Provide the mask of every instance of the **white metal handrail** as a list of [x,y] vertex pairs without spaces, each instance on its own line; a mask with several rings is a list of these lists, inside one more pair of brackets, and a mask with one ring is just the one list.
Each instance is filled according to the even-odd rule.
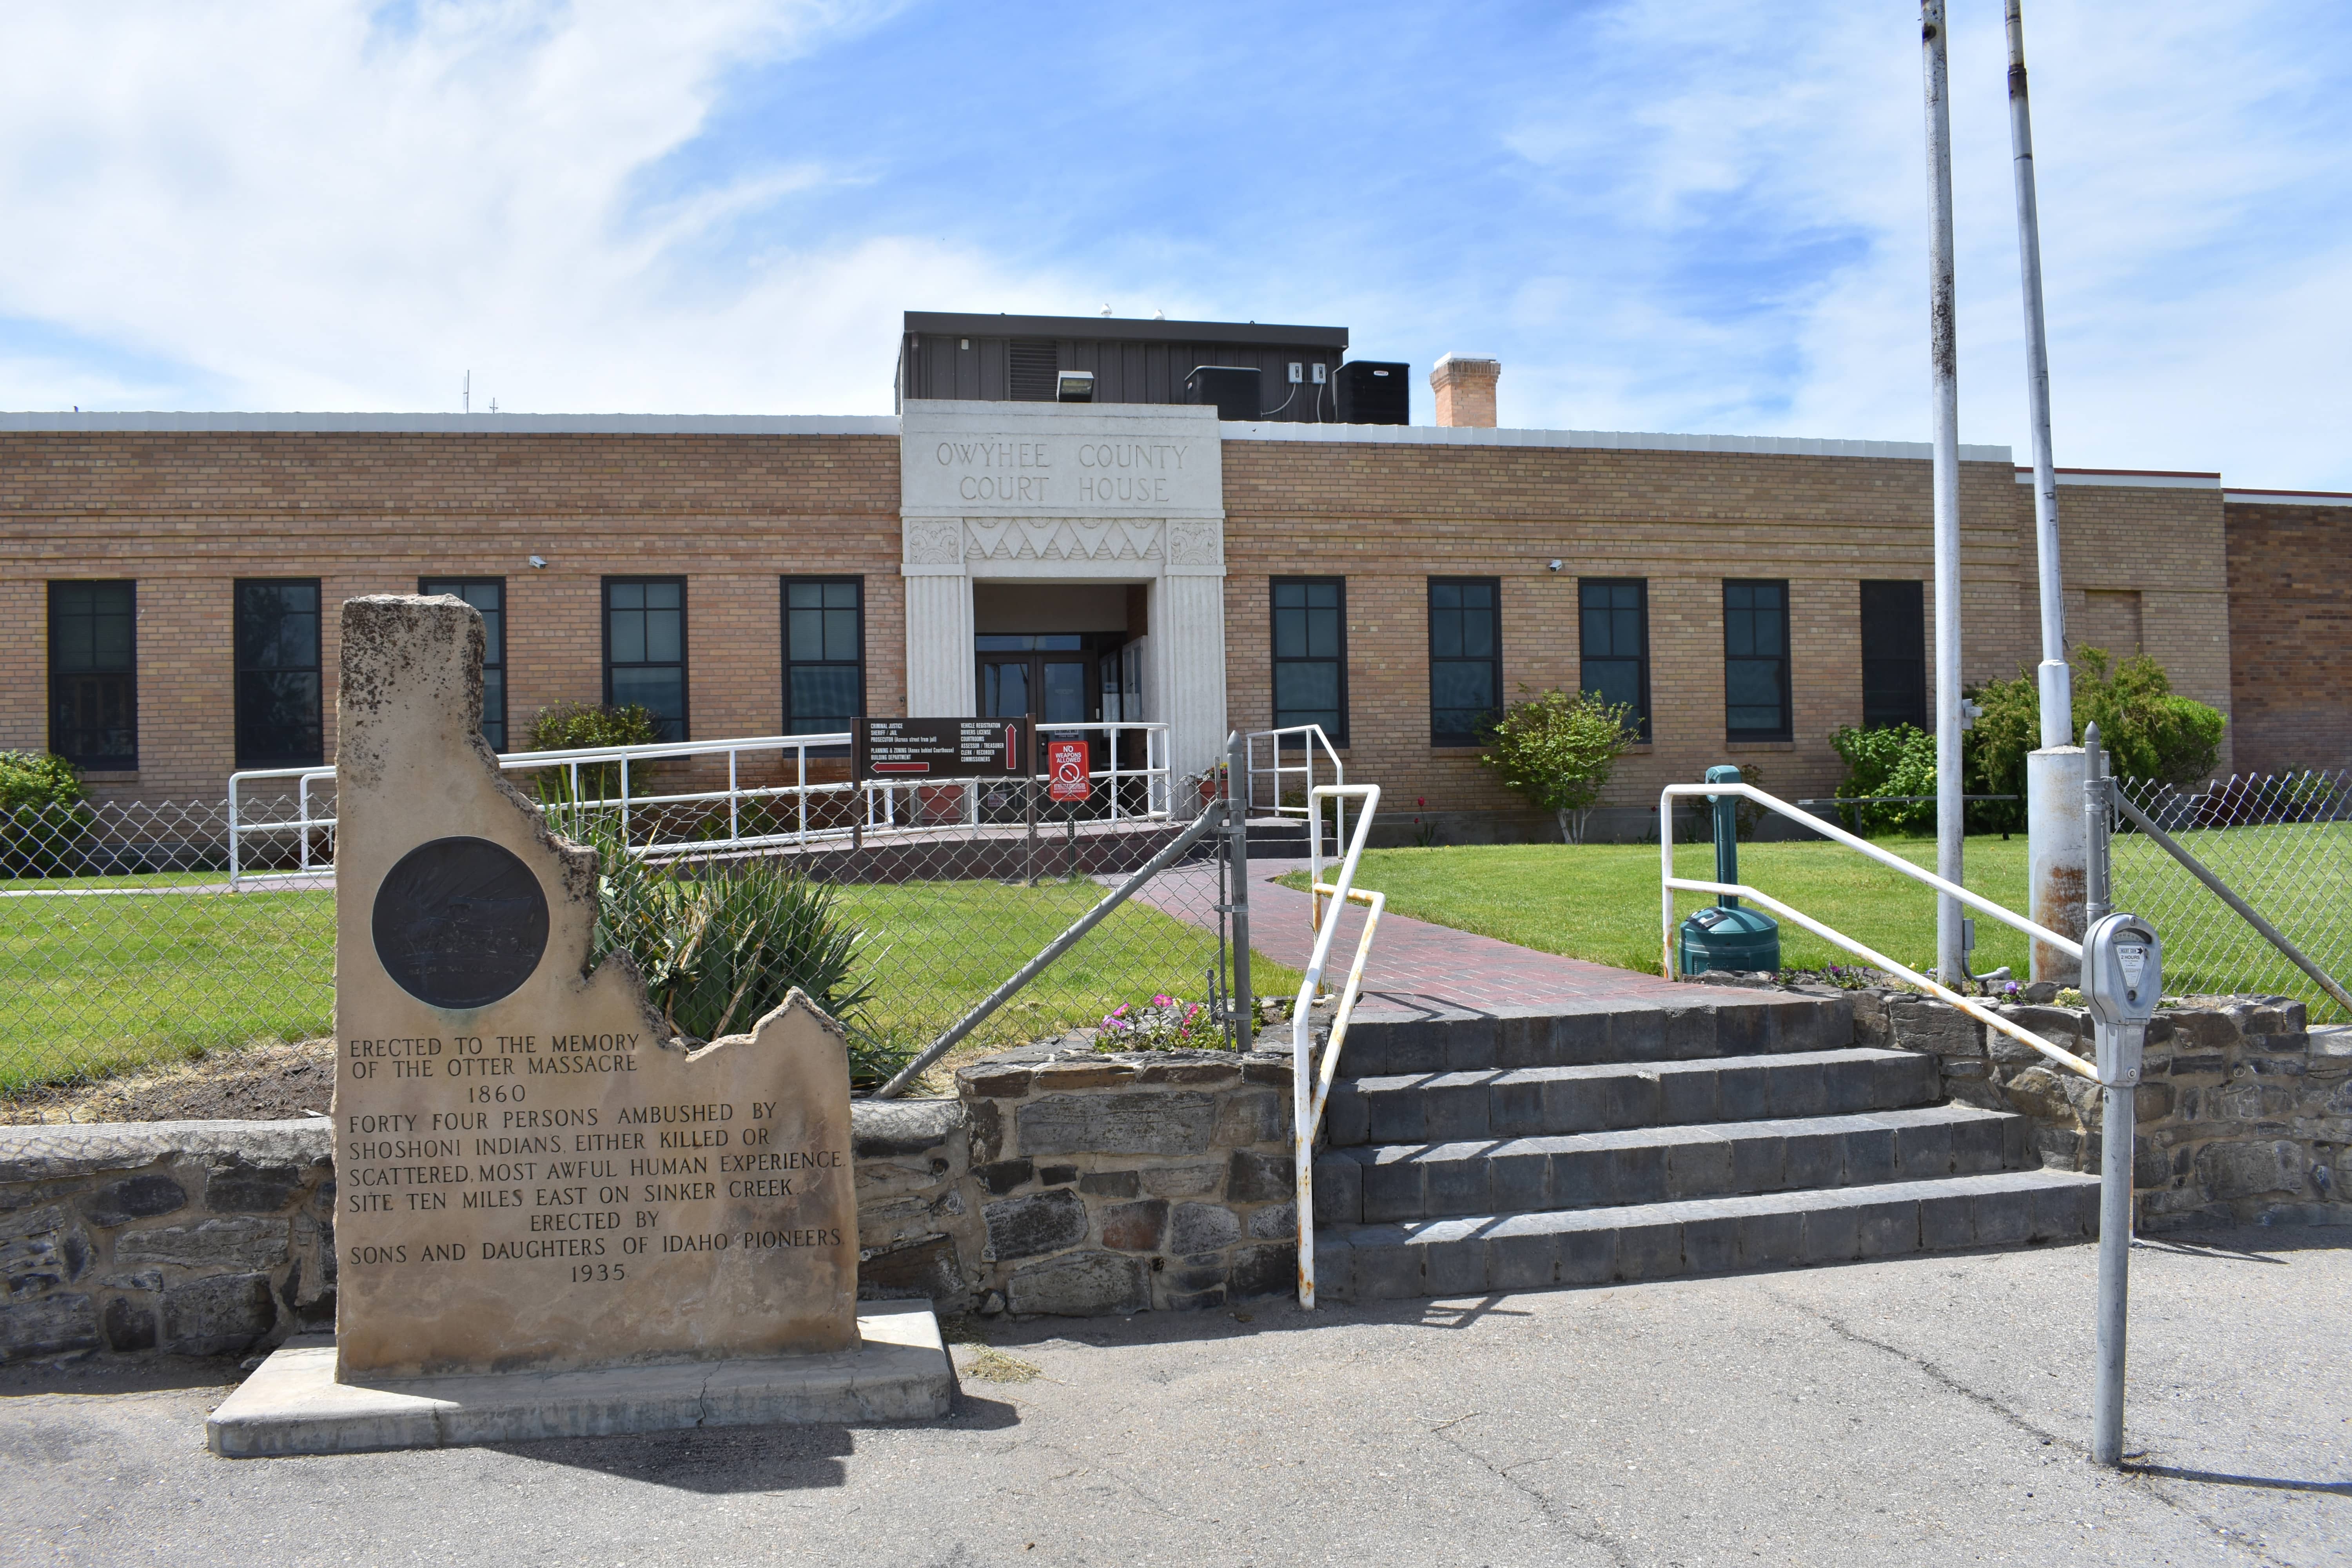
[[[1248,813],[1256,814],[1255,784],[1262,775],[1271,780],[1268,811],[1273,816],[1310,816],[1316,783],[1317,756],[1319,752],[1334,785],[1345,785],[1344,764],[1320,724],[1305,724],[1248,732],[1244,737],[1245,778],[1243,794]],[[1287,775],[1297,775],[1302,782],[1301,805],[1289,806],[1283,802],[1283,780]],[[1286,740],[1298,750],[1300,761],[1287,763],[1283,761],[1283,749]],[[1271,761],[1262,766],[1258,761],[1258,742],[1267,742]],[[1344,821],[1339,831],[1344,837]]]
[[[1294,1153],[1298,1242],[1298,1300],[1304,1309],[1315,1306],[1314,1223],[1312,1169],[1314,1145],[1385,899],[1383,893],[1355,889],[1353,881],[1381,793],[1378,785],[1320,785],[1309,790],[1311,864],[1310,909],[1318,912],[1325,896],[1335,903],[1356,902],[1367,906],[1368,913],[1318,1064],[1311,1046],[1311,1010],[1339,922],[1311,914],[1318,933],[1293,1010]],[[1320,875],[1319,798],[1355,797],[1360,801],[1356,828],[1334,881],[1325,884]]]
[[[910,831],[947,825],[919,809],[920,792],[954,795],[957,820],[978,826],[982,790],[999,780],[942,777],[854,783],[809,781],[810,752],[849,746],[853,736],[843,731],[500,753],[498,763],[503,773],[560,773],[563,805],[618,811],[623,839],[629,841],[632,816],[671,807],[726,805],[728,832],[722,837],[631,844],[635,855],[657,859],[825,842],[894,829]],[[314,791],[336,775],[330,766],[239,771],[228,782],[228,840],[230,885],[331,877],[331,858],[314,854],[314,836],[332,834],[338,818],[314,810]],[[1089,752],[1089,777],[1108,788],[1108,820],[1168,820],[1173,810],[1167,725],[1139,721],[1094,721],[1039,726],[1045,738],[1100,733],[1107,743]],[[720,756],[727,760],[724,787],[638,794],[631,772],[641,781],[646,764]],[[298,869],[247,871],[245,839],[280,839],[289,832],[299,836]],[[247,822],[245,812],[256,787],[274,780],[292,783],[295,816]],[[744,784],[742,760],[766,752],[789,760],[792,783]],[[780,831],[744,832],[746,806],[782,800],[793,804],[793,822]],[[811,801],[829,796],[862,796],[856,825],[811,823]],[[618,794],[589,799],[581,786],[582,768],[616,767]],[[1120,760],[1121,735],[1140,731],[1145,739],[1141,765]],[[1126,789],[1140,783],[1141,809],[1123,799]],[[1050,782],[1042,771],[1033,782]]]
[[1949,895],[2080,961],[2081,942],[2057,933],[1745,783],[1668,784],[1661,795],[1662,933],[1663,970],[1666,979],[1678,978],[1675,937],[1675,891],[1687,891],[1748,898],[1834,944],[1909,981],[1987,1025],[2026,1044],[2064,1068],[2094,1081],[2102,1081],[2095,1065],[1991,1010],[1750,886],[1675,877],[1673,864],[1672,799],[1680,797],[1732,795],[1747,799],[1793,820],[1943,894]]

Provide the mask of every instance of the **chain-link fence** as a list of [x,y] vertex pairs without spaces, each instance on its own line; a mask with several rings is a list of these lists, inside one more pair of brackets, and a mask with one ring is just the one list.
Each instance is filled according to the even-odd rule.
[[[16,1096],[229,1047],[324,1037],[331,1028],[335,908],[331,786],[308,797],[239,801],[234,879],[226,805],[101,805],[23,809],[0,824],[0,1092]],[[743,801],[635,809],[625,832],[643,878],[672,891],[742,880],[791,881],[850,942],[845,1018],[858,1043],[862,1079],[928,1045],[1180,833],[1194,809],[1141,816],[1098,788],[1084,802],[1052,801],[1042,779],[897,785],[887,806],[854,789],[789,803],[793,837],[811,811],[805,839],[744,848]],[[1211,999],[1223,965],[1223,835],[1211,832],[974,1031],[956,1057],[1095,1025],[1121,1003]],[[613,837],[616,813],[550,801],[558,826]],[[1297,980],[1260,960],[1256,991],[1279,992]],[[714,908],[680,895],[663,909]]]
[[[2124,794],[2162,830],[2242,898],[2338,983],[2352,983],[2352,773],[2240,775],[2193,793],[2146,780],[2118,780]],[[2305,1001],[2314,1020],[2348,1021],[2336,1002],[2156,842],[2118,812],[2111,841],[2112,904],[2150,920],[2164,942],[2165,989],[2174,994],[2247,993],[2290,995]]]

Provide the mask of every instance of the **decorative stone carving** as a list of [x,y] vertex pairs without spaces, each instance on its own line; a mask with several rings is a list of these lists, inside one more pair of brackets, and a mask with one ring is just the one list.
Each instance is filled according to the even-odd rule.
[[910,565],[959,565],[962,563],[963,528],[960,522],[950,521],[908,521],[904,525],[904,562]]
[[1222,569],[1222,529],[1217,524],[1195,521],[1171,521],[1166,526],[1166,558],[1169,568]]

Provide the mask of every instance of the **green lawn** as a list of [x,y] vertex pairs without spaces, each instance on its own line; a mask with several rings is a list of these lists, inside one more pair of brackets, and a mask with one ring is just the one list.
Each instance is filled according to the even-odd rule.
[[[1519,845],[1390,849],[1367,851],[1359,873],[1360,885],[1387,893],[1390,911],[1576,958],[1653,973],[1660,970],[1660,859],[1653,845]],[[1930,890],[1843,847],[1818,841],[1742,845],[1740,879],[1914,968],[1933,964],[1936,898]],[[2028,879],[2027,841],[2021,837],[1967,840],[1965,885],[2011,910],[2024,909]],[[2003,963],[2024,973],[2026,939],[1991,919],[1979,916],[1976,965],[1979,973]],[[1799,967],[1861,961],[1784,921],[1783,963]],[[1711,880],[1715,866],[1710,844],[1675,846],[1676,875]],[[1934,839],[1890,837],[1876,843],[1927,869],[1934,869]],[[1676,919],[1713,900],[1705,895],[1676,894]],[[1286,885],[1304,886],[1304,876],[1293,876]]]
[[[322,1035],[331,1028],[334,909],[331,891],[0,899],[0,1091],[80,1076],[98,1077],[219,1048]],[[936,1037],[1104,895],[1099,885],[1085,880],[1024,888],[977,881],[843,888],[842,907],[872,935],[866,963],[877,994],[863,1023],[889,1043],[919,1046]],[[978,1030],[973,1043],[1008,1045],[1096,1022],[1112,1006],[1161,991],[1198,1000],[1216,955],[1214,934],[1133,902],[1122,907]],[[1255,955],[1253,987],[1261,994],[1297,990],[1298,974]],[[182,879],[158,878],[145,885],[176,885]]]

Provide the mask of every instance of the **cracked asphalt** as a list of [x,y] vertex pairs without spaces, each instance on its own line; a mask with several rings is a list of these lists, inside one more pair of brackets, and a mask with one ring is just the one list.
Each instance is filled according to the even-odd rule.
[[321,1459],[216,1460],[203,1449],[202,1419],[236,1373],[217,1364],[14,1369],[0,1374],[0,1557],[12,1563],[845,1563],[925,1568],[1113,1564],[2315,1563],[2352,1563],[2352,1234],[2261,1229],[2158,1241],[2135,1251],[2127,1474],[2089,1465],[2094,1247],[1932,1257],[1808,1271],[1305,1313],[1277,1303],[1225,1313],[982,1325],[991,1349],[949,1421],[923,1426],[740,1429]]

